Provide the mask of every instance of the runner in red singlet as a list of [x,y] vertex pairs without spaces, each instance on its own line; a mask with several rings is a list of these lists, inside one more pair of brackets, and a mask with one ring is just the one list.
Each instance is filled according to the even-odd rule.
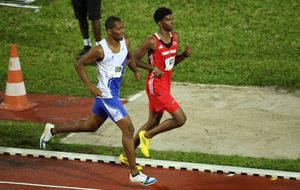
[[[173,67],[191,55],[191,49],[186,45],[184,52],[178,55],[179,44],[178,43],[178,34],[172,31],[173,29],[173,18],[172,11],[167,8],[163,7],[157,9],[154,14],[154,19],[159,27],[159,31],[144,41],[140,47],[136,50],[135,57],[137,66],[149,70],[146,82],[146,90],[149,101],[149,115],[148,120],[140,129],[135,138],[135,147],[139,145],[144,155],[147,157],[149,156],[149,146],[151,139],[158,134],[184,125],[186,118],[185,114],[176,101],[170,94],[170,89],[172,78],[172,73]],[[164,112],[165,111],[169,112],[172,117],[161,122],[160,122]],[[143,62],[142,59],[148,52],[148,64]],[[121,162],[124,160],[125,156],[121,154],[119,158]]]

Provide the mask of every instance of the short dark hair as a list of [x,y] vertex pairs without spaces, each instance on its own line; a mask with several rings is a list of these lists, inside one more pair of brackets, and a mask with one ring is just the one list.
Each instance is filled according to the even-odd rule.
[[173,14],[172,13],[172,12],[169,8],[163,7],[161,7],[157,9],[154,14],[153,17],[156,23],[159,23],[157,22],[162,21],[165,16]]
[[111,29],[114,27],[116,22],[122,22],[121,19],[115,16],[111,16],[107,18],[105,24],[105,28],[106,30]]

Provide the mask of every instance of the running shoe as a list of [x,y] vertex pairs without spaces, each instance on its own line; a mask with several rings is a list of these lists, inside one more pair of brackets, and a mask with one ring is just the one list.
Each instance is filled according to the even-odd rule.
[[130,173],[130,181],[134,183],[138,183],[146,186],[151,185],[157,182],[157,179],[155,178],[144,175],[142,172],[140,172],[135,176],[133,177]]
[[[122,154],[120,154],[120,156],[118,158],[119,161],[124,164],[129,166],[129,163],[127,157],[126,157]],[[143,168],[141,166],[137,165],[138,172],[139,170],[140,172]]]
[[147,157],[149,157],[149,147],[151,140],[150,138],[146,138],[145,136],[145,132],[147,131],[143,130],[139,132],[140,146],[142,153]]
[[51,129],[54,128],[54,125],[49,123],[48,122],[45,126],[44,131],[40,138],[40,148],[42,149],[46,149],[46,145],[47,143],[51,138],[53,136],[51,132]]

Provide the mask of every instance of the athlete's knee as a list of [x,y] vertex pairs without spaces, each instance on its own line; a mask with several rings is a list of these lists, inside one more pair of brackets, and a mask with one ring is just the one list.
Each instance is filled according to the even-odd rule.
[[86,133],[87,132],[96,132],[100,126],[97,122],[88,120],[83,123]]
[[184,114],[180,115],[180,116],[176,118],[177,126],[178,127],[179,127],[183,126],[186,122],[187,118],[185,114]]
[[149,119],[147,123],[150,129],[151,128],[152,128],[159,125],[161,117],[154,117],[150,119]]
[[134,128],[131,122],[130,121],[125,124],[127,125],[123,125],[122,128],[123,135],[129,136],[133,137],[134,133]]
[[99,127],[96,125],[88,125],[86,126],[87,132],[96,132],[97,131]]
[[90,132],[96,132],[98,130],[98,126],[94,126],[90,127]]
[[179,127],[183,126],[186,122],[187,119],[185,115],[181,118],[180,119],[179,121],[178,119],[178,126],[179,124],[178,128]]
[[151,120],[148,124],[150,129],[151,128],[152,128],[159,125],[159,122],[155,119]]
[[122,131],[123,135],[127,137],[133,138],[134,133],[134,129],[133,126],[124,126],[124,129]]
[[129,126],[129,130],[132,137],[134,134],[134,128],[132,124]]

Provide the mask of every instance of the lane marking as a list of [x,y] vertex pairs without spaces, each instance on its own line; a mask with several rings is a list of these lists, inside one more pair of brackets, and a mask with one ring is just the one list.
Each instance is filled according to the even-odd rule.
[[69,189],[80,190],[100,190],[102,189],[87,188],[75,187],[65,186],[49,185],[40,184],[26,183],[19,182],[5,181],[0,181],[0,185],[1,184],[18,185],[29,186],[41,187],[54,188]]
[[[227,174],[244,175],[253,176],[270,177],[274,177],[286,179],[300,180],[300,172],[294,172],[274,170],[251,168],[228,166],[195,163],[181,162],[171,161],[159,160],[140,158],[136,158],[136,163],[142,166],[158,167],[167,168],[171,168],[179,170],[186,170],[206,172],[221,172]],[[8,147],[0,147],[0,154],[18,155],[38,157],[42,156],[46,158],[66,159],[71,160],[90,161],[95,162],[114,163],[121,164],[117,157],[113,156],[95,155],[91,154],[73,153],[69,152],[49,151],[44,150],[24,149]]]
[[128,100],[130,102],[134,101],[144,94],[145,94],[145,91],[142,91],[130,97]]

